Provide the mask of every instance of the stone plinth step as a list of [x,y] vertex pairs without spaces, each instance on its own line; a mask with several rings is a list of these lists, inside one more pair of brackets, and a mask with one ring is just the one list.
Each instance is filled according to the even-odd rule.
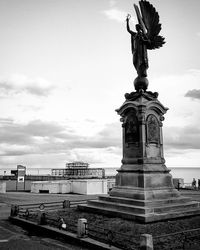
[[127,219],[131,220],[135,220],[141,222],[145,222],[147,216],[143,214],[139,215],[141,214],[128,213],[130,212],[117,211],[116,209],[112,208],[108,208],[98,207],[90,205],[78,205],[78,209],[82,210],[80,211],[90,212],[94,213],[108,215],[106,216],[113,217],[118,217]]
[[191,198],[189,197],[185,197],[183,196],[174,198],[166,199],[145,200],[142,200],[127,198],[111,196],[100,196],[98,197],[100,201],[104,201],[108,202],[119,203],[129,205],[133,205],[141,207],[147,206],[148,207],[154,207],[162,205],[169,205],[179,203],[185,203],[191,201]]
[[167,205],[163,205],[159,207],[154,207],[154,213],[162,213],[172,211],[183,211],[188,209],[188,210],[192,209],[199,208],[199,204],[195,201],[189,201],[191,202],[184,203]]
[[88,201],[87,205],[88,204],[89,206],[96,207],[112,209],[119,211],[127,212],[131,213],[140,214],[146,214],[151,213],[155,210],[153,208],[149,207],[142,207],[131,205],[129,205],[121,203],[116,203],[104,201],[98,200],[91,200],[92,201]]
[[146,206],[139,206],[121,203],[112,202],[112,199],[108,201],[107,200],[103,200],[99,199],[101,200],[94,200],[88,201],[87,205],[94,207],[103,208],[114,209],[118,211],[127,212],[136,214],[140,214],[159,213],[163,213],[171,211],[176,211],[186,209],[191,209],[196,208],[199,206],[197,202],[195,201],[183,202],[167,204],[163,204],[161,201],[161,204],[156,204],[156,206],[155,207],[151,206],[150,207]]
[[199,215],[200,213],[199,204],[200,203],[196,202],[196,208],[192,207],[187,207],[187,205],[182,205],[182,209],[175,210],[171,211],[166,211],[161,213],[151,212],[153,213],[142,214],[125,211],[120,210],[117,208],[99,207],[87,204],[88,205],[79,205],[78,208],[82,211],[95,213],[99,214],[103,214],[110,217],[118,217],[136,221],[143,223],[148,223],[157,221],[161,221],[169,219],[185,217],[190,216]]

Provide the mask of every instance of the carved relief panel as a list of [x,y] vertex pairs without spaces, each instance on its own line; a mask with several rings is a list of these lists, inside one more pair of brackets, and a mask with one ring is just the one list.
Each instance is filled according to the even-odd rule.
[[157,119],[154,115],[150,114],[147,118],[146,127],[147,137],[147,141],[148,145],[150,143],[154,143],[159,144],[160,142],[160,132],[159,123]]

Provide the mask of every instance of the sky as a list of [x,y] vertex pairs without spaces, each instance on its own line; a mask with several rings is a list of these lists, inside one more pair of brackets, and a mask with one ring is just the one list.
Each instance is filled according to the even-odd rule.
[[[136,72],[132,64],[130,35],[126,30],[126,14],[131,13],[131,30],[137,22],[133,5],[139,1],[126,0],[0,0],[0,170],[15,169],[18,164],[24,165],[28,168],[64,168],[66,162],[77,161],[84,161],[89,163],[91,167],[120,167],[122,155],[122,135],[120,119],[115,110],[121,106],[125,100],[124,94],[134,91],[133,82],[136,76]],[[150,0],[159,14],[162,25],[161,35],[165,37],[166,43],[162,48],[148,52],[149,62],[148,76],[149,82],[149,91],[159,91],[159,101],[169,109],[163,122],[164,152],[167,167],[200,167],[200,65],[200,25],[200,0]]]

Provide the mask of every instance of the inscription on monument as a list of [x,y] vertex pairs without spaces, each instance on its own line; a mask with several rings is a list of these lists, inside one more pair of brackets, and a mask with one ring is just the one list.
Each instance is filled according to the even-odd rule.
[[160,137],[159,136],[160,131],[159,126],[159,124],[157,118],[153,115],[149,115],[147,118],[147,131],[146,129],[147,133],[147,143],[154,143],[158,144],[159,142]]

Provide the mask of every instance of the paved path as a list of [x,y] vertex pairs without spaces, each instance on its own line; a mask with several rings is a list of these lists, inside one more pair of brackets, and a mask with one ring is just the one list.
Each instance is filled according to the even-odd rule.
[[67,199],[73,200],[84,199],[89,199],[97,197],[95,196],[74,195],[54,194],[37,194],[17,192],[9,192],[4,194],[0,194],[0,249],[3,250],[36,250],[56,250],[60,249],[75,250],[88,250],[80,246],[74,246],[69,243],[63,243],[59,241],[53,239],[47,238],[42,238],[31,235],[28,235],[27,231],[23,230],[22,228],[12,224],[8,220],[10,212],[11,204],[39,203],[45,202],[58,201],[63,201]]
[[80,250],[84,248],[73,246],[69,243],[63,243],[59,241],[53,239],[47,238],[42,238],[34,236],[29,235],[26,231],[21,228],[11,224],[7,221],[5,220],[1,220],[0,223],[0,249],[3,250],[28,250],[59,250]]
[[41,194],[26,192],[9,192],[2,194],[0,192],[0,204],[3,203],[5,203],[9,205],[12,204],[17,204],[34,203],[58,201],[63,201],[68,199],[71,200],[85,199],[89,199],[97,197],[96,195],[89,195],[69,194]]

